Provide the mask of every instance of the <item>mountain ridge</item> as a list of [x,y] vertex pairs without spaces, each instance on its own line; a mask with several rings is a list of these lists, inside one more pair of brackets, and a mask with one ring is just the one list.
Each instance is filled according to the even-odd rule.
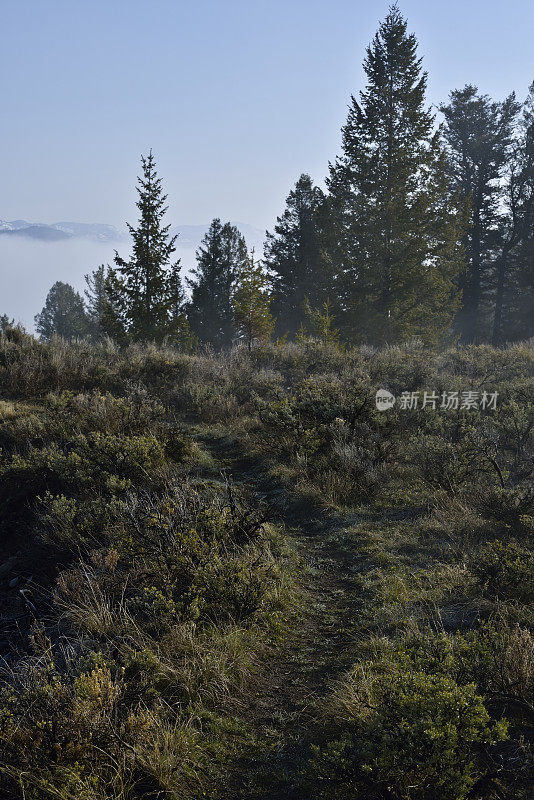
[[[86,239],[99,242],[126,242],[130,239],[127,231],[105,223],[91,223],[64,221],[53,223],[30,222],[21,219],[9,221],[0,219],[0,234],[46,242],[55,242],[76,239]],[[181,248],[195,248],[199,246],[203,237],[209,228],[209,223],[199,225],[180,225],[171,227],[170,231],[171,235],[178,235],[177,245]],[[247,223],[231,222],[238,228],[245,238],[249,247],[253,247],[261,252],[263,248],[264,235],[263,231]]]

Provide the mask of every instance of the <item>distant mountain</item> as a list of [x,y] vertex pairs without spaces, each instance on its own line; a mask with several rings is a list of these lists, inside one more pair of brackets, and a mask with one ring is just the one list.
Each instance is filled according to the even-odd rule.
[[45,241],[57,241],[78,238],[82,238],[102,242],[117,242],[123,240],[126,236],[113,226],[105,224],[65,222],[50,224],[28,222],[24,220],[4,221],[0,220],[0,234],[7,234]]
[[[0,219],[0,234],[22,237],[45,242],[55,242],[73,239],[84,239],[99,242],[129,242],[129,236],[125,231],[121,231],[112,225],[93,223],[84,223],[64,221],[51,224],[29,222],[22,220],[4,221]],[[209,224],[205,225],[183,225],[172,227],[170,231],[172,235],[178,234],[177,247],[181,249],[197,249],[209,228]],[[232,222],[244,236],[249,247],[254,248],[257,256],[262,256],[263,250],[264,232],[246,223]]]
[[118,231],[114,226],[106,224],[66,222],[58,222],[53,225],[54,228],[62,231],[74,237],[79,237],[88,238],[100,241],[119,241],[124,238],[125,234]]
[[52,227],[44,225],[26,225],[28,226],[9,229],[10,228],[1,228],[0,233],[5,235],[28,238],[36,240],[47,241],[58,241],[72,238],[68,233]]
[[8,228],[13,229],[24,228],[30,226],[31,224],[24,220],[16,220],[9,222],[2,222],[0,219],[0,229],[3,226],[10,227]]

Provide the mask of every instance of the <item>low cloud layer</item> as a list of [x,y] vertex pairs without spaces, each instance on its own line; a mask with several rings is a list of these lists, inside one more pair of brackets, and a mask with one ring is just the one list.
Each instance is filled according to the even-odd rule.
[[[102,264],[112,263],[114,254],[114,245],[77,239],[55,242],[43,242],[4,236],[0,236],[0,314],[6,314],[22,324],[28,329],[33,330],[33,318],[43,307],[47,293],[54,282],[59,280],[69,283],[82,293],[85,286],[84,275]],[[194,265],[195,251],[192,247],[177,248],[177,255],[181,259],[184,274]],[[123,257],[127,257],[129,253],[129,244],[121,243],[116,245]]]

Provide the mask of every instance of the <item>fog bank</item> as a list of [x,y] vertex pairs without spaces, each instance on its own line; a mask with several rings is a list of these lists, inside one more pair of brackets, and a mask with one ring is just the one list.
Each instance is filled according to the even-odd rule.
[[[4,313],[21,323],[28,329],[33,330],[33,317],[42,309],[48,292],[53,283],[58,280],[70,283],[81,293],[85,287],[84,275],[93,270],[101,264],[113,263],[114,247],[111,243],[102,243],[80,239],[56,242],[44,242],[0,236],[0,315]],[[195,250],[191,247],[178,247],[176,253],[181,260],[184,275],[195,263]],[[123,257],[128,257],[130,250],[130,243],[117,243],[116,247]]]

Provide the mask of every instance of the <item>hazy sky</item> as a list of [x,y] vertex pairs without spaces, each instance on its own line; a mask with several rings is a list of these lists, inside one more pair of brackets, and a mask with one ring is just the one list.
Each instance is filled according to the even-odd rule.
[[[1,104],[0,219],[22,218],[47,222],[62,220],[105,222],[121,226],[135,219],[133,187],[141,153],[153,148],[169,197],[172,224],[205,223],[215,215],[265,228],[271,226],[292,184],[303,170],[320,182],[339,147],[339,129],[345,118],[349,95],[361,89],[363,53],[389,3],[358,0],[46,0],[0,0],[0,44]],[[497,99],[514,89],[522,99],[534,75],[534,3],[530,0],[404,0],[400,5],[418,39],[429,77],[429,99],[433,104],[445,99],[450,89],[472,82]]]

